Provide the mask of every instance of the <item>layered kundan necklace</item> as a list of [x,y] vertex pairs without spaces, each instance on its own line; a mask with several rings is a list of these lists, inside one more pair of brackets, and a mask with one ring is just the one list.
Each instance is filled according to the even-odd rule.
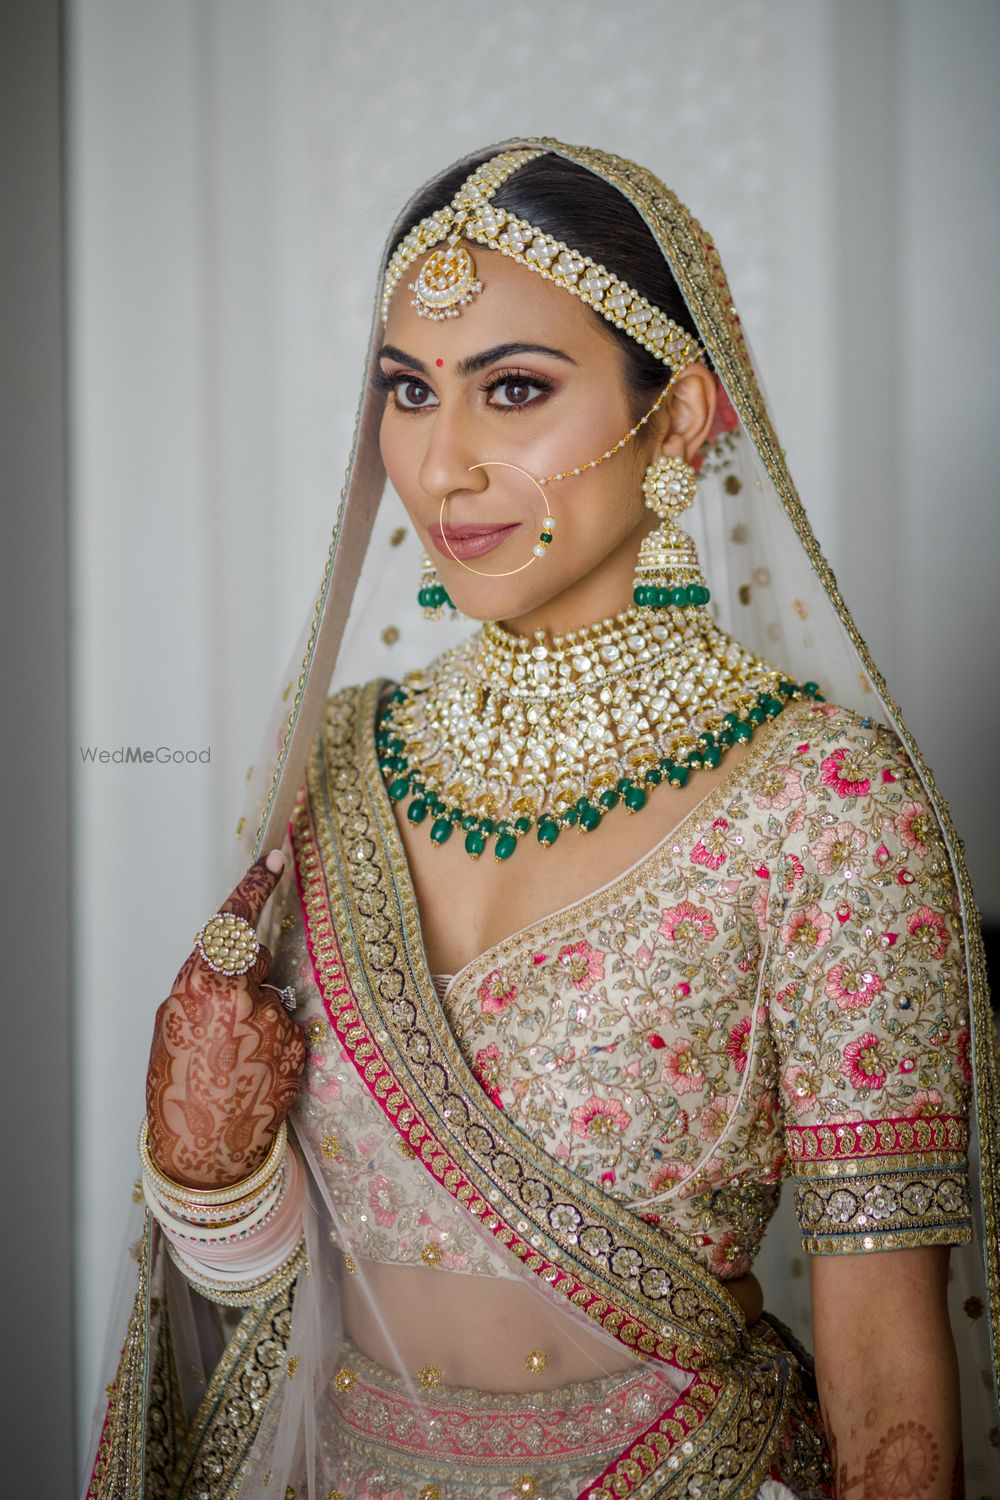
[[656,786],[683,787],[698,769],[718,766],[730,745],[751,739],[758,725],[779,714],[791,699],[820,697],[816,683],[795,684],[717,627],[705,608],[646,611],[631,607],[616,617],[562,636],[519,637],[492,623],[436,659],[427,669],[408,674],[389,699],[377,732],[380,763],[392,800],[409,799],[406,811],[411,824],[427,823],[432,841],[441,846],[461,829],[467,854],[478,859],[492,840],[495,859],[506,860],[533,829],[541,845],[552,846],[566,827],[592,832],[616,806],[638,813]]

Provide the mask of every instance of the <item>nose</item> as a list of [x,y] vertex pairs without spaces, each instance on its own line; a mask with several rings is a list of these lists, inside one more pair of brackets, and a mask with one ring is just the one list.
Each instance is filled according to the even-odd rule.
[[426,494],[439,502],[445,496],[458,496],[463,493],[478,495],[485,491],[489,482],[487,471],[470,467],[484,456],[476,450],[474,417],[461,409],[460,403],[442,403],[431,417],[425,418],[422,425],[427,434],[426,446],[419,467],[420,484]]

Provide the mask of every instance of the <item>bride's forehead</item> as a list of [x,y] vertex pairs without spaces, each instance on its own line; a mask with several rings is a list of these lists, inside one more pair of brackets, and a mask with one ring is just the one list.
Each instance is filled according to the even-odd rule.
[[424,260],[416,260],[394,290],[389,303],[385,340],[422,354],[430,348],[432,359],[466,352],[465,345],[482,347],[484,338],[492,343],[529,334],[537,341],[541,331],[565,338],[599,340],[602,332],[589,309],[568,291],[499,252],[472,247],[477,277],[483,289],[460,309],[459,316],[438,321],[420,316],[411,301],[414,293],[409,283],[416,281]]

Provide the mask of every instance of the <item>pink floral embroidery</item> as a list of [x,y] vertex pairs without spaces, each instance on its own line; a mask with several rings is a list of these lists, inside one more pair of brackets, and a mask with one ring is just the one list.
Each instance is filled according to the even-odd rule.
[[649,1190],[651,1194],[657,1194],[669,1189],[684,1176],[685,1169],[676,1163],[664,1163],[656,1167],[649,1178]]
[[635,961],[636,965],[640,970],[644,970],[649,967],[653,959],[653,954],[651,949],[644,943],[638,947],[635,956]]
[[926,957],[939,958],[946,952],[950,940],[944,915],[923,904],[907,921],[907,930],[924,951]]
[[970,1082],[972,1078],[972,1067],[970,1053],[971,1034],[968,1026],[958,1032],[957,1041],[957,1057],[960,1069],[966,1081]]
[[775,994],[775,1003],[781,1006],[784,1011],[791,1013],[801,996],[801,984],[797,981],[791,981]]
[[667,1050],[664,1058],[663,1073],[664,1079],[670,1082],[677,1094],[700,1091],[704,1086],[705,1076],[694,1056],[692,1044],[689,1039],[685,1038],[676,1042]]
[[829,972],[825,986],[825,994],[835,1002],[840,1010],[847,1011],[867,1006],[884,987],[879,975],[859,958],[852,958],[834,966]]
[[919,1090],[914,1096],[909,1106],[911,1115],[917,1117],[933,1117],[941,1113],[942,1097],[937,1089]]
[[758,808],[765,809],[783,810],[791,805],[792,801],[798,799],[802,793],[802,778],[800,772],[786,765],[778,765],[767,769],[757,780],[754,801]]
[[700,838],[690,853],[691,861],[717,871],[724,864],[728,856],[728,850],[725,832],[730,825],[725,818],[717,818],[713,822],[709,831]]
[[516,999],[517,993],[515,986],[507,984],[501,970],[492,970],[477,988],[476,992],[481,1002],[482,1012],[494,1015],[501,1015],[510,1004]]
[[812,849],[817,868],[823,874],[834,875],[850,865],[851,861],[867,846],[868,838],[864,830],[847,821],[841,821],[821,834]]
[[491,1095],[499,1088],[501,1080],[500,1059],[500,1052],[496,1042],[492,1042],[486,1047],[476,1051],[473,1072],[486,1091]]
[[592,1095],[589,1100],[571,1111],[572,1128],[574,1133],[599,1145],[606,1145],[626,1130],[631,1121],[631,1117],[619,1100],[601,1099]]
[[781,1087],[782,1091],[795,1110],[797,1116],[811,1111],[815,1105],[818,1081],[815,1075],[801,1064],[795,1063],[788,1066],[784,1071],[781,1078]]
[[751,1262],[744,1248],[738,1245],[732,1232],[726,1231],[708,1246],[708,1259],[712,1270],[722,1280],[731,1279],[746,1275],[750,1268]]
[[682,952],[691,955],[695,954],[703,944],[717,937],[717,929],[707,909],[695,906],[687,900],[674,907],[664,909],[658,932]]
[[711,1100],[701,1112],[698,1121],[700,1138],[706,1142],[719,1139],[726,1126],[736,1101],[734,1093],[717,1096]]
[[895,827],[903,844],[922,858],[927,854],[931,838],[931,824],[926,807],[918,801],[909,801],[904,804],[895,820]]
[[562,967],[567,970],[571,979],[581,991],[588,992],[593,986],[604,978],[604,953],[590,946],[584,939],[565,946],[557,954],[557,960]]
[[748,1048],[748,1041],[751,1028],[751,1021],[749,1016],[745,1016],[730,1029],[729,1038],[725,1046],[725,1050],[731,1058],[736,1069],[739,1073],[743,1073],[746,1067]]
[[369,1202],[378,1224],[387,1228],[393,1225],[397,1216],[399,1205],[394,1184],[384,1175],[375,1176],[369,1185]]
[[837,794],[843,798],[867,795],[870,790],[870,779],[864,775],[864,764],[859,753],[855,749],[841,748],[836,750],[821,763],[821,774],[823,783],[832,787]]
[[804,907],[795,908],[782,925],[780,934],[782,942],[788,947],[796,950],[805,956],[830,941],[832,925],[829,915],[823,912],[818,905],[812,903]]
[[804,874],[804,865],[798,857],[787,852],[784,856],[784,873],[782,885],[782,890],[786,892],[791,891]]
[[843,1060],[840,1071],[856,1089],[882,1089],[889,1069],[882,1052],[884,1044],[881,1039],[872,1033],[867,1033],[848,1042],[843,1049]]
[[768,896],[766,888],[759,891],[752,902],[752,909],[759,931],[766,931],[767,921]]

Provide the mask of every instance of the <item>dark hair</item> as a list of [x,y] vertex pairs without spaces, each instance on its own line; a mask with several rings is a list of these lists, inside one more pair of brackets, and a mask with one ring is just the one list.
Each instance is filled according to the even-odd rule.
[[[584,167],[547,152],[523,165],[499,187],[492,203],[601,263],[696,338],[698,333],[671,272],[648,227],[632,204],[615,188]],[[623,357],[626,382],[638,417],[648,408],[650,394],[662,389],[669,377],[664,363],[594,310],[587,308],[603,330],[618,343]],[[448,174],[419,197],[391,249],[418,223],[451,200],[473,167],[465,165]]]

